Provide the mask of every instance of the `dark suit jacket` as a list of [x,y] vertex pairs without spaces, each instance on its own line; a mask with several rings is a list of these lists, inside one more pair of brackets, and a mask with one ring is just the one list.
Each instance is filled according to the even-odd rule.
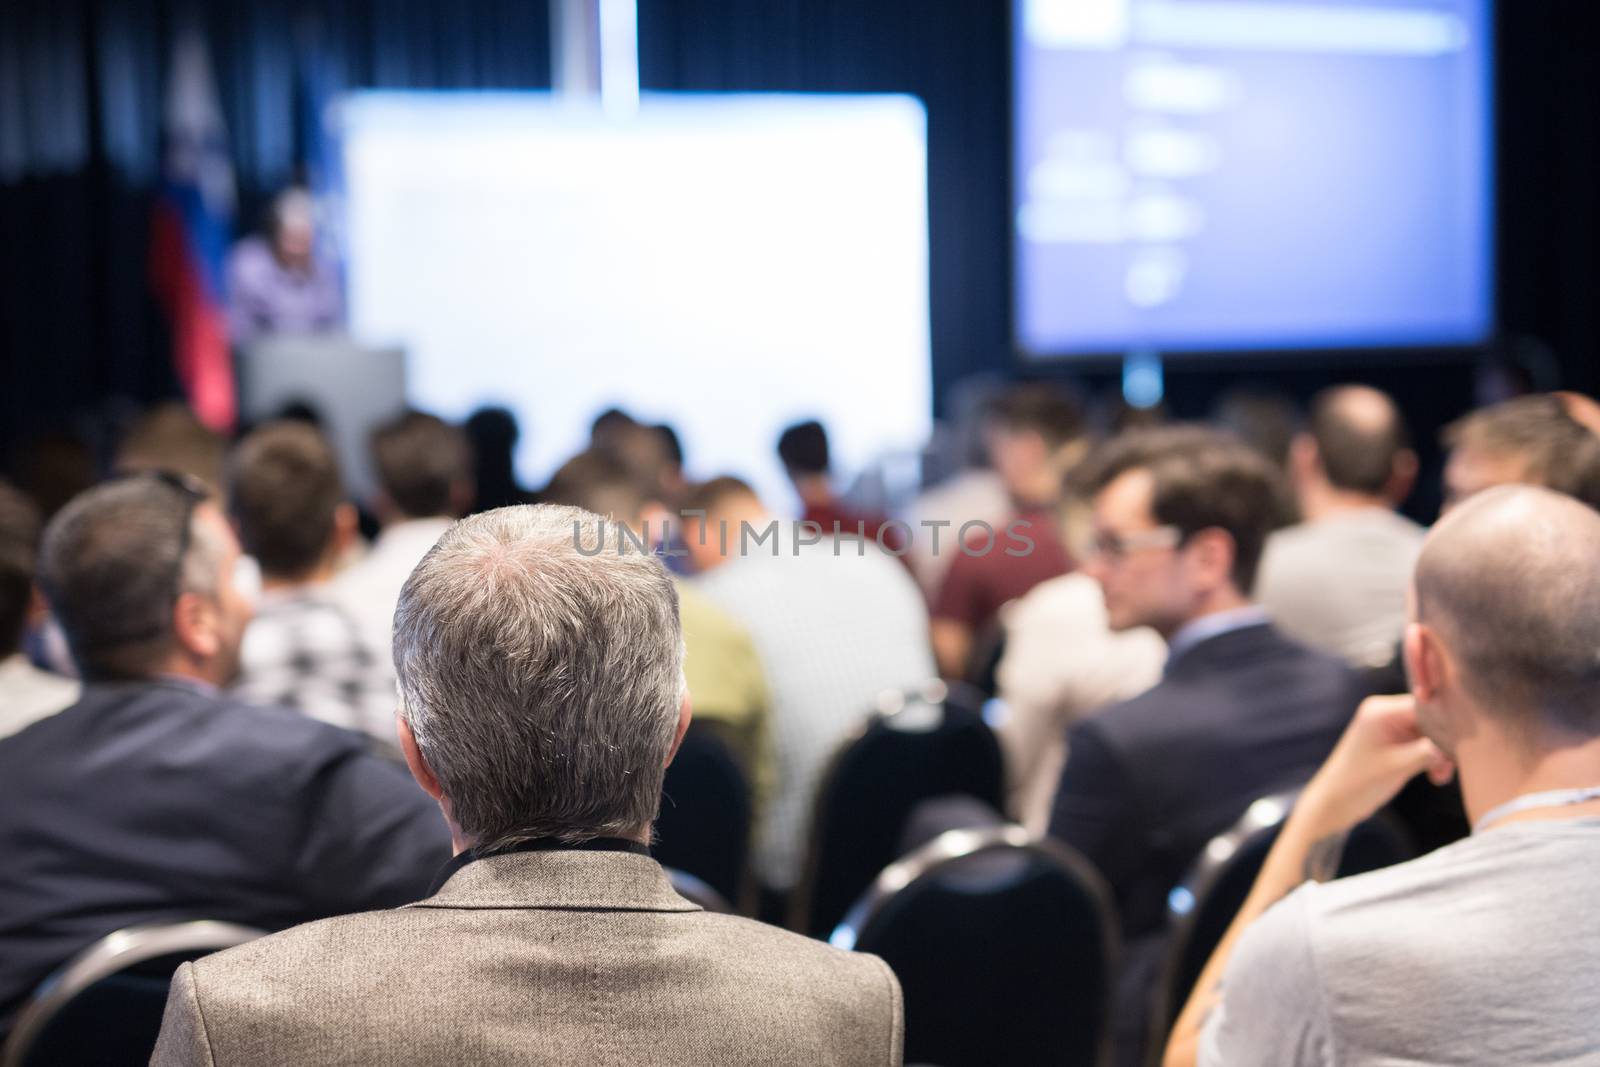
[[450,855],[449,836],[438,810],[400,767],[367,753],[362,737],[283,709],[246,706],[179,681],[87,686],[79,703],[0,742],[0,1033],[19,1004],[50,971],[99,938],[134,923],[190,918],[223,920],[274,930],[316,918],[407,903],[426,895],[432,875]]
[[1303,785],[1330,752],[1363,694],[1358,677],[1344,663],[1286,639],[1268,624],[1255,624],[1209,638],[1179,654],[1156,687],[1078,723],[1069,731],[1067,760],[1054,804],[1049,833],[1080,850],[1098,867],[1113,888],[1125,938],[1136,939],[1163,929],[1167,898],[1210,838],[1230,827],[1256,798]]
[[541,851],[490,856],[455,870],[436,895],[408,907],[329,919],[245,944],[180,967],[173,983],[153,1067],[274,1067],[285,1064],[335,1065],[466,1064],[482,1067],[596,1064],[648,1064],[652,1067],[900,1067],[904,1010],[898,982],[883,962],[740,917],[708,914],[673,891],[665,871],[649,856],[607,851]]

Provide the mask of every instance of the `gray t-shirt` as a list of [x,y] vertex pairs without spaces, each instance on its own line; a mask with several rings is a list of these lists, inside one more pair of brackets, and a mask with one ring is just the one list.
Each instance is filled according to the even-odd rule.
[[1254,595],[1284,633],[1296,640],[1339,656],[1358,667],[1379,667],[1391,662],[1406,621],[1406,592],[1426,531],[1412,521],[1382,508],[1366,508],[1287,528],[1274,534],[1265,547]]
[[1304,885],[1269,911],[1242,938],[1225,974],[1222,1003],[1206,1022],[1199,1061],[1202,1067],[1334,1065],[1360,1067],[1600,1065],[1600,821],[1600,817],[1511,824],[1471,837],[1407,864],[1322,885]]

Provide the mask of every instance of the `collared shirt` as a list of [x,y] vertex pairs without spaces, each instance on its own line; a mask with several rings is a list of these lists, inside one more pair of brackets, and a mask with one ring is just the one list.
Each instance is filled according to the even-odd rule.
[[371,645],[348,610],[331,598],[324,587],[300,587],[263,593],[254,618],[245,632],[241,654],[241,673],[233,687],[234,696],[251,703],[286,706],[315,718],[369,735],[383,753],[396,754],[395,713],[398,695],[388,653]]
[[1205,641],[1247,627],[1267,624],[1271,621],[1267,612],[1256,604],[1217,612],[1191,620],[1183,626],[1169,639],[1167,665],[1169,669],[1186,652]]

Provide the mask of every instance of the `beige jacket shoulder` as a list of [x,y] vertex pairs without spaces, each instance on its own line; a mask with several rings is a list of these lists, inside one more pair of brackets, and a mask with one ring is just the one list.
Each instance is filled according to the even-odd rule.
[[413,906],[314,922],[184,965],[175,976],[153,1065],[245,1067],[298,1063],[333,1065],[447,1064],[738,1065],[900,1065],[904,1011],[897,981],[881,959],[842,951],[755,921],[704,912],[675,893],[661,867],[646,856],[615,852],[563,851],[509,854],[473,862],[454,873],[437,894]]

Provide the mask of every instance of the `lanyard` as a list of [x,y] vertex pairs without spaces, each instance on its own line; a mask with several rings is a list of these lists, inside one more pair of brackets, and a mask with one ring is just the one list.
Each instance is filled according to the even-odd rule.
[[1518,797],[1496,807],[1479,819],[1473,827],[1473,834],[1480,833],[1493,824],[1515,814],[1530,810],[1571,806],[1600,799],[1600,786],[1583,788],[1563,789],[1529,794]]

